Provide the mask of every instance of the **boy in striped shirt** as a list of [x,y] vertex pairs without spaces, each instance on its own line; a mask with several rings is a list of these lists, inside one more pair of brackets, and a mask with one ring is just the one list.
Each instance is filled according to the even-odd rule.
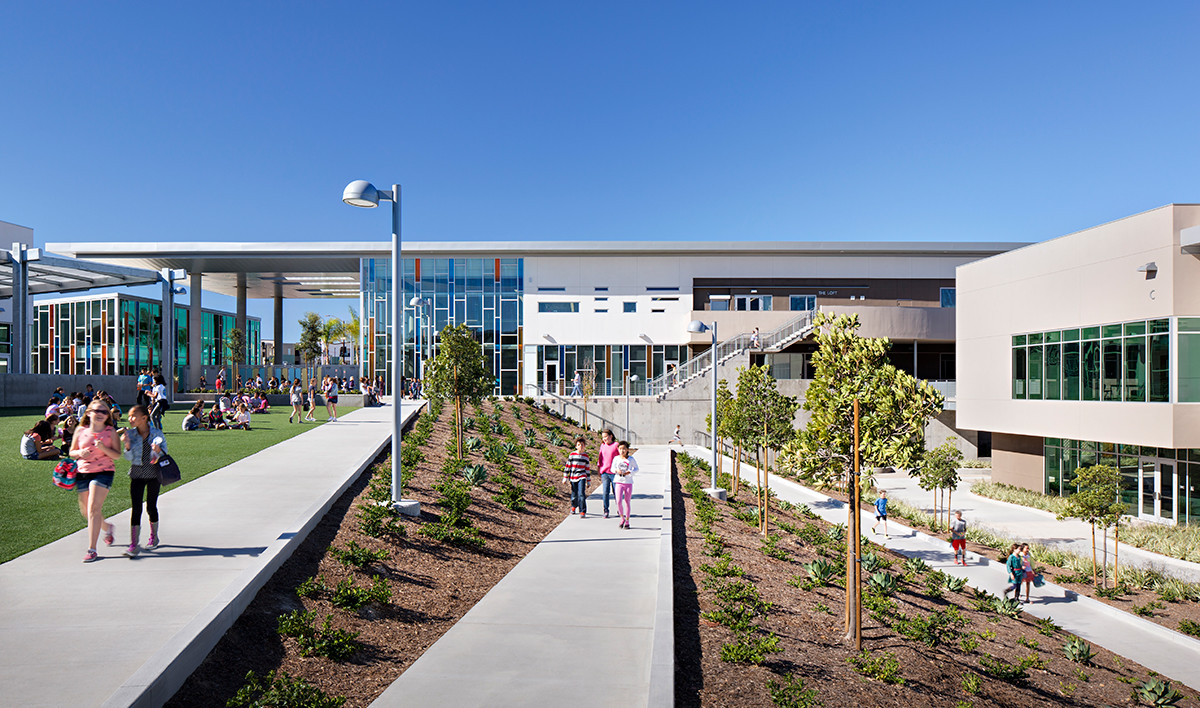
[[590,459],[585,451],[586,439],[580,435],[575,442],[575,449],[568,457],[565,464],[563,481],[571,483],[572,514],[579,510],[581,518],[586,518],[586,499],[588,492],[587,488],[590,469]]

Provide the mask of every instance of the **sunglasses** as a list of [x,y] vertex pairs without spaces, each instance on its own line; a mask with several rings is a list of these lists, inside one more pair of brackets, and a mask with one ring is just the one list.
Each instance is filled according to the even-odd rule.
[[94,409],[89,409],[89,412],[94,414],[101,413],[107,415],[109,414],[109,410],[96,408]]

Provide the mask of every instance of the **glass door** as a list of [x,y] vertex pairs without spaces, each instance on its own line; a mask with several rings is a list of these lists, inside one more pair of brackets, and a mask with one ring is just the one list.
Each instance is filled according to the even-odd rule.
[[1174,492],[1175,488],[1174,470],[1175,466],[1174,461],[1160,460],[1158,466],[1158,484],[1159,488],[1158,501],[1158,517],[1165,521],[1174,522],[1175,516]]
[[1140,518],[1152,520],[1156,518],[1157,475],[1155,462],[1149,460],[1142,463],[1141,468],[1140,491]]
[[557,393],[558,385],[558,362],[554,361],[547,361],[545,364],[545,390],[552,393]]
[[1175,523],[1175,460],[1159,459],[1157,460],[1144,460],[1141,467],[1140,484],[1140,499],[1139,518],[1150,521]]

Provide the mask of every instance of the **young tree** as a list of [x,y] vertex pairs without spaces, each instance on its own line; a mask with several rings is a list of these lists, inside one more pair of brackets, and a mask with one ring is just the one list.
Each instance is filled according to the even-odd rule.
[[320,354],[321,348],[321,339],[323,328],[323,324],[319,315],[309,311],[299,322],[301,333],[297,348],[303,362],[310,366],[314,363]]
[[437,356],[427,364],[425,390],[427,397],[438,400],[453,400],[455,408],[455,427],[458,458],[462,457],[463,423],[463,403],[479,403],[493,392],[494,379],[487,368],[480,344],[466,323],[454,327],[446,326],[440,333],[440,346]]
[[755,449],[759,472],[758,481],[760,532],[766,536],[768,528],[769,471],[767,467],[769,452],[780,449],[795,435],[793,420],[799,404],[796,398],[783,395],[778,391],[775,379],[770,375],[768,366],[752,366],[739,370],[735,405],[740,426],[745,442]]
[[225,343],[230,353],[233,365],[233,377],[236,382],[238,377],[239,365],[245,360],[246,352],[246,339],[245,332],[237,328],[233,328],[226,333]]
[[[719,379],[717,386],[717,400],[716,404],[718,423],[718,428],[714,440],[719,449],[728,435],[728,424],[734,395],[730,392],[727,379]],[[723,461],[724,455],[719,452],[717,458],[717,475],[723,474]],[[705,416],[706,431],[712,434],[712,414],[708,412]],[[733,480],[730,492],[736,497],[736,480]]]
[[939,503],[942,490],[949,490],[947,503],[941,507],[945,513],[947,527],[949,523],[949,505],[952,500],[952,492],[960,480],[957,470],[964,456],[953,441],[947,440],[931,451],[926,452],[918,472],[919,485],[921,489],[934,492],[934,514],[935,526],[940,524]]
[[924,429],[929,420],[942,411],[945,398],[930,386],[888,363],[886,355],[891,343],[885,338],[864,338],[857,334],[859,323],[857,315],[830,315],[817,311],[813,321],[818,348],[811,359],[815,375],[807,390],[803,408],[812,414],[807,425],[798,435],[781,467],[798,472],[805,480],[824,487],[849,483],[853,464],[853,401],[860,400],[860,451],[862,468],[867,470],[887,465],[913,468],[924,453]]
[[1106,532],[1107,528],[1118,524],[1120,517],[1124,512],[1124,505],[1118,500],[1119,470],[1107,465],[1098,465],[1078,469],[1074,482],[1078,491],[1068,498],[1067,508],[1058,518],[1077,518],[1090,524],[1093,555],[1093,586],[1098,584],[1097,572],[1096,527],[1100,526],[1102,533]]

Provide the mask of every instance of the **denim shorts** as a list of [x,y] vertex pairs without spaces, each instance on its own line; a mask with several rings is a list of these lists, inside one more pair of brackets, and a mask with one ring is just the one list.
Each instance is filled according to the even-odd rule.
[[81,493],[88,491],[92,483],[110,490],[114,481],[114,472],[102,472],[100,473],[78,473],[76,476],[76,491]]
[[39,452],[34,452],[25,454],[23,458],[30,460],[39,460],[40,458]]

